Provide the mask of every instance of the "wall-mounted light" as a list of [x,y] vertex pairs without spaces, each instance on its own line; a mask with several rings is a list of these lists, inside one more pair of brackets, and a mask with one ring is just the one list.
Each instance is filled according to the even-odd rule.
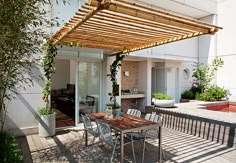
[[124,75],[128,77],[129,75],[129,71],[125,71],[124,74]]

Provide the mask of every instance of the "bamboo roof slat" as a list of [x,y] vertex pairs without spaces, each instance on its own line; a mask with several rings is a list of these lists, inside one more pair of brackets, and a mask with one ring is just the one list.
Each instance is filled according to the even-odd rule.
[[90,48],[94,48],[107,49],[115,51],[115,54],[121,54],[165,44],[198,36],[206,34],[213,34],[222,28],[217,26],[186,17],[164,11],[161,10],[122,0],[110,1],[112,0],[89,0],[65,25],[49,39],[53,45],[60,44],[68,44],[73,43]]
[[[145,22],[138,21],[140,24],[141,25],[136,25],[137,21],[131,21],[133,20],[128,19],[118,18],[113,16],[113,17],[109,15],[102,15],[98,14],[92,18],[95,18],[93,19],[99,20],[103,20],[118,24],[123,24],[129,26],[131,26],[143,29],[151,30],[160,32],[165,33],[183,34],[186,34],[186,32],[182,32],[180,29],[179,31],[173,30],[169,30],[165,29],[145,23]],[[113,21],[116,20],[118,21]]]
[[[178,31],[180,30],[184,32],[194,32],[194,30],[186,29],[182,29],[177,27],[173,27],[171,28],[165,25],[161,24],[160,23],[147,20],[135,17],[125,15],[119,14],[121,13],[116,13],[108,11],[109,10],[103,10],[105,11],[100,11],[97,15],[105,16],[108,17],[116,19],[121,19],[131,21],[138,23],[140,23],[155,27],[155,28],[159,28],[166,29],[172,31]],[[86,9],[92,10],[92,8],[85,6],[81,6]],[[78,12],[75,14],[79,14]]]
[[222,29],[222,27],[217,26],[207,23],[200,21],[187,17],[180,15],[175,14],[168,12],[163,11],[156,9],[144,6],[145,5],[142,5],[135,3],[130,2],[122,0],[115,0],[126,4],[128,4],[134,6],[135,6],[139,7],[143,9],[148,9],[146,10],[157,12],[163,14],[165,16],[172,16],[172,17],[177,19],[180,20],[185,20],[190,22],[188,23],[192,23],[204,25],[207,27],[213,27],[217,28]]

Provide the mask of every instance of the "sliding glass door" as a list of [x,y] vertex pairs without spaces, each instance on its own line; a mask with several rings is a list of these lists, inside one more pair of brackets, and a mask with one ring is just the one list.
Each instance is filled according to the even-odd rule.
[[[78,95],[77,102],[77,116],[79,116],[82,114],[86,114],[90,113],[97,112],[100,110],[100,83],[101,85],[100,76],[101,75],[100,68],[100,62],[80,62],[78,63],[77,74],[77,97]],[[79,119],[79,117],[76,118]]]

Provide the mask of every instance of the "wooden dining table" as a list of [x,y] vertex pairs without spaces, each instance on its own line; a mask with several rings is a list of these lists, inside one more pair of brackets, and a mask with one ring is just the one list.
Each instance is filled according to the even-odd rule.
[[[162,124],[146,120],[143,118],[141,118],[134,116],[126,114],[122,114],[124,115],[120,117],[109,118],[111,119],[105,117],[106,113],[104,112],[100,112],[98,113],[92,113],[88,114],[89,117],[94,120],[100,121],[106,123],[113,129],[119,133],[120,133],[120,162],[123,163],[124,161],[124,135],[127,133],[141,131],[146,131],[151,129],[155,129],[159,128],[159,148],[158,152],[159,156],[159,162],[161,162],[161,158],[162,148],[161,146],[162,142]],[[87,133],[86,135],[86,145],[87,143]]]

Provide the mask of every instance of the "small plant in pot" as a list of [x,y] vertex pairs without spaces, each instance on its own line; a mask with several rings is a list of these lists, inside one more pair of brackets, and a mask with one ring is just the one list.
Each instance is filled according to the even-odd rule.
[[191,100],[195,99],[195,97],[194,93],[190,90],[188,90],[184,91],[181,95],[180,103],[181,102],[189,102]]
[[173,99],[169,96],[164,94],[165,93],[158,92],[157,93],[153,93],[153,95],[152,102],[153,102],[155,106],[162,107],[173,107],[175,103],[175,100]]
[[115,112],[120,112],[121,110],[120,106],[116,101],[116,97],[112,95],[114,94],[110,93],[108,94],[111,96],[110,99],[111,103],[107,104],[107,106],[111,106],[112,108],[112,113],[115,114],[117,113]]

